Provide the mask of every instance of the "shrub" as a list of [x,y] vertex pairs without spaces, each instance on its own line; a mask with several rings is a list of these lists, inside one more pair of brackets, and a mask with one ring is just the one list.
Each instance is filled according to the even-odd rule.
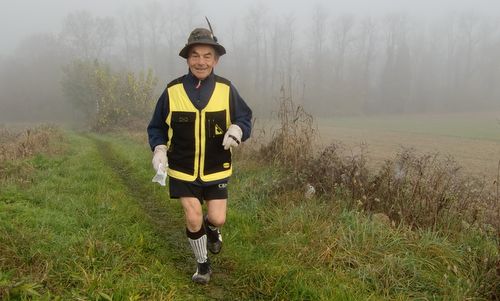
[[276,163],[284,165],[293,170],[294,175],[299,175],[301,170],[306,164],[312,153],[317,131],[314,127],[313,117],[304,110],[303,106],[297,106],[293,101],[291,96],[286,95],[284,88],[282,86],[279,102],[279,108],[277,114],[279,122],[279,127],[271,133],[271,141],[266,145],[262,145],[259,152],[265,157]]
[[413,149],[405,149],[393,159],[386,162],[368,184],[371,190],[363,205],[364,209],[370,212],[385,212],[392,220],[401,221],[413,227],[428,227],[440,229],[454,228],[458,229],[464,224],[490,225],[500,230],[497,220],[490,218],[488,212],[495,212],[498,208],[491,207],[494,194],[486,188],[486,183],[479,179],[462,174],[460,166],[450,157],[443,157],[438,154],[426,154],[418,155]]
[[136,74],[126,71],[113,71],[108,65],[104,65],[97,62],[92,63],[80,61],[76,61],[65,67],[65,77],[62,83],[64,93],[68,101],[74,105],[83,115],[88,125],[92,130],[100,132],[108,131],[117,128],[130,128],[136,126],[143,128],[150,115],[155,103],[153,96],[157,80],[150,69],[147,74]]
[[31,175],[35,168],[32,162],[28,162],[26,159],[34,157],[40,154],[59,154],[62,150],[62,143],[54,143],[55,141],[59,142],[64,141],[64,137],[60,129],[53,125],[41,125],[36,127],[19,130],[8,129],[4,127],[0,128],[0,180],[4,180],[8,178],[17,179],[17,181],[22,183],[31,181]]
[[275,191],[280,192],[293,190],[304,193],[307,198],[311,190],[324,198],[342,202],[349,208],[354,208],[370,213],[381,213],[389,217],[392,223],[401,223],[414,228],[429,228],[438,230],[453,231],[474,226],[500,235],[500,203],[497,180],[497,193],[488,188],[485,181],[462,173],[461,168],[453,158],[440,156],[436,153],[418,154],[414,149],[402,149],[393,160],[388,160],[377,170],[368,170],[366,159],[366,146],[362,145],[361,151],[357,153],[347,150],[339,143],[333,143],[319,152],[313,152],[316,132],[313,126],[313,118],[300,107],[295,105],[290,97],[282,95],[280,109],[278,113],[280,127],[272,133],[272,139],[260,148],[262,158],[284,170],[282,176],[275,184]]
[[28,128],[21,130],[17,130],[8,129],[4,127],[0,128],[0,162],[21,159],[29,157],[39,153],[57,152],[59,149],[54,146],[51,142],[55,140],[63,140],[63,135],[59,128],[53,125],[45,124],[32,128]]

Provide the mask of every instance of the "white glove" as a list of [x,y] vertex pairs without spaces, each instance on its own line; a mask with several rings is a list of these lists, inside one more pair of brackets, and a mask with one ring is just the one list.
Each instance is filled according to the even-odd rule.
[[235,124],[231,124],[225,134],[222,145],[223,145],[225,150],[238,146],[241,142],[242,136],[242,132],[241,128],[237,125]]
[[161,167],[163,173],[167,170],[168,166],[167,156],[166,151],[167,153],[167,149],[166,145],[157,145],[154,149],[154,153],[152,161],[152,163],[154,170],[158,172]]

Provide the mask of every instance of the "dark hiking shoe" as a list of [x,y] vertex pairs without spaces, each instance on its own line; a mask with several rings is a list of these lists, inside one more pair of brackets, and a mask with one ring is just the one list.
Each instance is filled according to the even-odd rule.
[[212,254],[216,254],[220,253],[222,246],[222,237],[219,227],[215,230],[210,229],[209,225],[208,224],[208,217],[206,214],[204,217],[204,223],[205,229],[207,236],[207,248]]
[[210,280],[211,273],[212,273],[210,265],[210,262],[207,258],[207,261],[203,263],[197,263],[197,269],[193,276],[192,277],[192,281],[196,283],[203,284],[207,284]]

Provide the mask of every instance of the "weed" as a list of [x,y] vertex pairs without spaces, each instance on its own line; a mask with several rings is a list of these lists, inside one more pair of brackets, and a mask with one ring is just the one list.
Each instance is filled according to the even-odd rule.
[[261,156],[284,171],[281,180],[277,181],[275,189],[282,192],[292,190],[304,192],[307,187],[321,196],[342,201],[350,208],[355,208],[372,213],[383,213],[396,223],[403,223],[412,227],[423,227],[438,230],[456,231],[461,229],[463,225],[474,225],[487,230],[492,228],[500,236],[500,207],[498,185],[496,195],[489,189],[484,181],[461,173],[461,168],[452,157],[443,157],[436,153],[419,154],[413,149],[403,148],[393,160],[388,160],[377,170],[368,170],[365,156],[367,145],[361,145],[359,152],[348,151],[339,143],[333,143],[319,152],[314,152],[314,139],[315,133],[312,116],[306,113],[301,107],[294,104],[291,98],[286,96],[282,89],[281,104],[278,114],[280,126],[272,135],[273,139],[261,148]]
[[313,117],[305,111],[303,107],[295,104],[291,96],[287,95],[284,88],[282,86],[277,116],[281,126],[272,133],[271,141],[268,144],[261,147],[261,153],[264,157],[271,158],[272,161],[278,164],[285,164],[293,170],[294,174],[298,174],[301,169],[306,163],[313,151],[313,147],[315,140],[317,130],[314,128]]
[[47,125],[42,125],[32,128],[28,128],[18,132],[4,128],[0,129],[0,147],[2,151],[0,153],[0,162],[8,160],[13,160],[27,158],[39,153],[45,153],[60,154],[60,149],[55,144],[51,144],[52,141],[61,141],[63,137],[61,130],[54,125],[46,124]]
[[18,183],[25,184],[32,183],[34,171],[38,168],[43,167],[43,162],[47,159],[43,156],[52,156],[61,154],[65,148],[63,132],[55,126],[48,124],[16,131],[5,128],[0,128],[0,181],[10,179]]

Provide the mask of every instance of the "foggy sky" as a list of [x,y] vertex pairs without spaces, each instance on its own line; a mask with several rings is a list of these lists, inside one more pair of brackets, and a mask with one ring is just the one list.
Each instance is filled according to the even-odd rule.
[[[22,39],[34,33],[58,33],[60,29],[63,18],[72,12],[79,10],[86,10],[98,16],[118,16],[133,8],[154,0],[15,0],[0,0],[0,56],[12,53]],[[306,1],[275,0],[271,1],[260,1],[262,6],[268,8],[272,15],[292,15],[298,18],[310,17],[314,5],[321,5],[327,9],[333,14],[344,14],[348,13],[364,15],[378,15],[396,12],[404,12],[412,15],[424,17],[433,17],[457,11],[476,11],[482,14],[492,14],[500,17],[500,1],[494,0],[351,0],[326,0]],[[201,1],[194,0],[201,16],[206,15],[219,27],[228,26],[231,21],[245,14],[245,10],[252,3],[258,3],[257,1],[247,0],[223,0]],[[202,18],[199,25],[205,25]],[[156,1],[162,3],[167,1]]]

